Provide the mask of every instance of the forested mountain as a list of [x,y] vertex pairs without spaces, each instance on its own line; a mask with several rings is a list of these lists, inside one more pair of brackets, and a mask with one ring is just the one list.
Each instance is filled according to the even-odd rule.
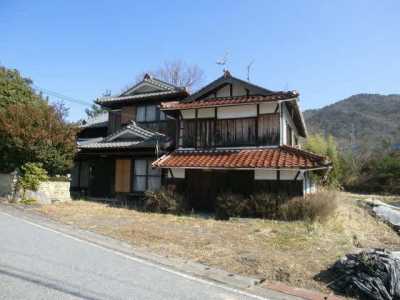
[[366,145],[375,146],[381,144],[383,140],[388,140],[393,143],[400,143],[400,94],[387,95],[371,94],[358,94],[320,109],[307,110],[303,113],[310,133],[331,134],[336,138],[342,148],[347,148],[352,145],[355,146]]

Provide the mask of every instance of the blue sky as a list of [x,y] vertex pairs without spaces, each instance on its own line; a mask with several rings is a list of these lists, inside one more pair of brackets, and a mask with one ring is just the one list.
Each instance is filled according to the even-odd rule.
[[[133,81],[138,73],[159,67],[166,60],[182,59],[188,63],[198,65],[205,71],[205,84],[222,74],[222,68],[214,63],[228,50],[228,67],[233,75],[242,78],[246,78],[246,65],[254,59],[250,81],[273,90],[296,89],[301,93],[301,109],[318,108],[357,93],[366,92],[387,94],[400,92],[400,1],[350,1],[297,0],[277,1],[91,1],[22,1],[0,0],[0,64],[18,69],[26,76],[32,78],[39,87],[57,92],[89,103],[108,89],[115,93]],[[84,116],[84,105],[65,102],[70,108],[70,120],[76,120]]]

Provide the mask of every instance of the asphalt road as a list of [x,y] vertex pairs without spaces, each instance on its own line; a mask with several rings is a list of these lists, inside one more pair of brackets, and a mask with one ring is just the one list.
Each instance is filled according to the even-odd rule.
[[93,300],[108,299],[207,299],[260,299],[233,289],[207,282],[142,261],[121,253],[97,246],[79,239],[30,223],[20,218],[4,214],[0,210],[0,299],[84,299]]

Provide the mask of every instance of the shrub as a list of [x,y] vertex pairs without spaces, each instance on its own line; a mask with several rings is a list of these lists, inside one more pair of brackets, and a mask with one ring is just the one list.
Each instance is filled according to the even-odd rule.
[[22,199],[25,200],[25,198],[26,190],[30,190],[37,191],[37,190],[39,186],[40,182],[47,180],[47,174],[46,170],[43,169],[41,164],[39,163],[25,163],[21,168],[20,172],[20,176],[18,180],[18,187],[22,188],[23,193],[22,195]]
[[228,191],[229,192],[224,192],[218,195],[216,200],[215,211],[215,215],[216,219],[222,220],[226,220],[232,217],[241,217],[248,216],[251,212],[251,207],[250,200],[242,195],[233,193]]
[[218,219],[225,220],[231,217],[248,217],[271,218],[275,218],[281,204],[288,200],[287,195],[266,193],[260,193],[247,197],[240,194],[235,194],[231,192],[224,192],[217,197],[216,208],[216,218]]
[[321,181],[324,177],[324,184],[330,187],[335,188],[340,188],[342,179],[343,178],[342,161],[339,151],[338,151],[336,142],[332,136],[328,136],[327,138],[317,134],[308,137],[306,143],[303,145],[305,150],[307,150],[319,155],[327,157],[331,161],[332,165],[332,170],[328,173],[326,179],[325,176],[325,172],[313,172],[314,181],[315,180]]
[[268,193],[262,192],[264,193],[258,193],[250,197],[250,201],[252,208],[252,215],[257,217],[264,218],[270,218],[274,219],[278,217],[279,208],[283,204],[288,201],[289,197],[284,194]]
[[289,200],[283,204],[279,207],[278,218],[288,221],[303,220],[307,220],[313,222],[317,221],[322,222],[326,220],[337,208],[337,199],[335,192],[322,192],[315,194],[306,196],[305,198],[299,197],[294,198]]
[[247,197],[229,192],[225,192],[220,194],[217,198],[216,207],[216,219],[226,220],[232,217],[253,217],[275,219],[289,221],[301,220],[314,222],[319,221],[324,222],[330,214],[334,212],[337,206],[336,196],[336,192],[323,192],[305,197],[297,197],[290,199],[287,195],[283,194],[260,193]]
[[185,213],[186,209],[184,198],[183,196],[177,193],[167,189],[162,188],[158,191],[150,191],[146,192],[145,197],[144,206],[144,210],[152,212],[165,213],[178,213],[176,214]]

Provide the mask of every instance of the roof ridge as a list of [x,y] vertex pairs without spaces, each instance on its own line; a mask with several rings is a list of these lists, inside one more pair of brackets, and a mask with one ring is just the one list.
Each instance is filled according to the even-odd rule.
[[172,94],[176,93],[176,94],[184,92],[184,90],[169,90],[167,91],[149,92],[131,95],[125,96],[112,96],[102,97],[98,98],[95,102],[99,104],[115,101],[122,101],[132,99],[138,99],[161,95]]
[[295,91],[286,91],[288,92],[282,91],[276,91],[278,92],[274,92],[268,95],[262,95],[258,94],[252,95],[244,95],[228,96],[220,97],[206,98],[195,100],[193,100],[189,102],[185,102],[185,103],[202,102],[212,101],[221,100],[238,99],[243,98],[250,99],[262,97],[262,98],[266,98],[277,95],[289,95],[298,96],[298,93]]
[[122,96],[131,90],[135,88],[141,84],[147,82],[149,83],[168,90],[179,90],[183,88],[157,78],[148,73],[146,73],[141,81],[138,82],[133,84],[127,88],[116,97],[120,97]]

